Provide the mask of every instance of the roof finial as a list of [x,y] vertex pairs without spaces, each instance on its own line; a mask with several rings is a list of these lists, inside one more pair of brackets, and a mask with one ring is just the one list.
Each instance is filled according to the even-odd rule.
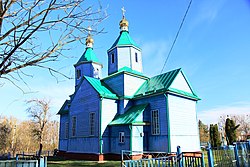
[[120,28],[121,32],[124,31],[128,31],[128,22],[125,18],[125,13],[126,11],[124,7],[122,7],[121,10],[122,10],[122,14],[123,16],[121,21],[120,22]]
[[126,11],[124,7],[121,8],[122,12],[123,18],[125,18],[125,13]]
[[88,26],[87,31],[88,29],[88,35],[86,39],[86,43],[85,43],[87,47],[88,48],[92,48],[93,46],[94,41],[91,35],[92,28],[90,27],[92,26]]

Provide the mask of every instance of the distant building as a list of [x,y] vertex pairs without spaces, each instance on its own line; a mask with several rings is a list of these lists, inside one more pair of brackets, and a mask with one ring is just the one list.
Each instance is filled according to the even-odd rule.
[[75,65],[75,90],[74,94],[70,95],[70,100],[66,100],[58,113],[60,117],[59,151],[66,156],[80,157],[87,159],[101,159],[107,155],[121,154],[121,150],[142,151],[169,152],[176,152],[176,148],[179,144],[183,151],[200,151],[200,145],[196,113],[196,104],[199,99],[192,88],[186,77],[181,69],[177,69],[150,78],[143,74],[142,58],[141,49],[133,40],[130,36],[128,29],[128,22],[124,16],[120,22],[120,35],[108,51],[108,76],[104,78],[101,77],[102,66],[95,54],[93,50],[93,40],[90,33],[86,40],[86,50]]

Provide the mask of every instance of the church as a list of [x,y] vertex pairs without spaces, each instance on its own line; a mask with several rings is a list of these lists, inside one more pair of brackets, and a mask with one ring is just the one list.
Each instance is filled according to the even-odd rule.
[[182,151],[199,151],[200,147],[199,134],[196,113],[196,103],[200,99],[193,90],[182,69],[177,69],[152,77],[147,77],[143,72],[142,58],[143,58],[140,48],[131,37],[129,31],[129,24],[124,15],[123,16],[120,24],[120,33],[118,37],[107,51],[108,61],[108,76],[102,78],[102,64],[98,59],[94,52],[93,47],[94,41],[90,34],[86,39],[86,48],[79,60],[74,66],[75,70],[75,90],[68,100],[65,101],[58,113],[60,117],[59,146],[59,154],[71,158],[77,158],[95,160],[102,160],[111,155],[120,155],[122,150],[136,151],[167,152],[176,152],[176,147],[181,145]]

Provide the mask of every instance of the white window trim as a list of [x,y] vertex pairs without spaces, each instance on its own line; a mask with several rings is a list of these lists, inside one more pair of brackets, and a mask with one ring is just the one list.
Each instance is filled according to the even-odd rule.
[[[160,123],[159,110],[157,109],[153,110],[151,110],[151,134],[154,135],[160,135]],[[153,113],[156,112],[158,113],[158,117],[156,118],[153,117]]]
[[125,133],[123,132],[119,132],[119,143],[125,143]]
[[[76,137],[76,131],[77,127],[76,129],[77,125],[77,118],[78,117],[74,116],[72,118],[72,137]],[[74,124],[74,120],[75,118],[75,122]]]
[[[90,112],[89,115],[89,136],[94,136],[95,134],[95,129],[96,118],[95,114],[96,116],[95,112]],[[91,117],[92,113],[94,115],[93,118],[93,123],[91,121]],[[92,131],[93,129],[93,133]],[[92,126],[93,125],[93,128]]]
[[69,122],[65,122],[65,139],[68,139],[69,137]]

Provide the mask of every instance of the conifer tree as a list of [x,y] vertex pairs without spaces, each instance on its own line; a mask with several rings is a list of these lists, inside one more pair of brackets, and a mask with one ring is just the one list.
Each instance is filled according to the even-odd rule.
[[210,131],[209,129],[210,134],[210,138],[211,146],[214,147],[219,147],[221,143],[220,137],[218,129],[218,125],[216,123],[215,125],[211,124],[210,125]]
[[228,145],[232,145],[234,141],[235,143],[237,139],[236,130],[240,125],[238,125],[236,126],[234,121],[232,119],[228,118],[227,117],[225,125],[225,129],[226,137]]

